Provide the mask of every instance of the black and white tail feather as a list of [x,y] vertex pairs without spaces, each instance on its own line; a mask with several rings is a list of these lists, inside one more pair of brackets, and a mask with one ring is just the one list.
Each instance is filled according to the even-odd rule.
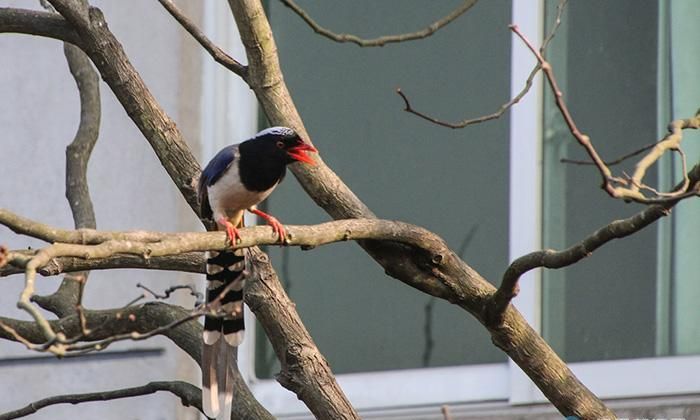
[[205,316],[203,340],[202,366],[203,402],[204,413],[209,417],[219,420],[230,418],[233,395],[233,382],[237,351],[237,347],[241,344],[244,334],[243,301],[243,289],[249,270],[246,256],[248,249],[237,249],[230,251],[208,251],[206,255],[207,300],[216,310],[216,316]]

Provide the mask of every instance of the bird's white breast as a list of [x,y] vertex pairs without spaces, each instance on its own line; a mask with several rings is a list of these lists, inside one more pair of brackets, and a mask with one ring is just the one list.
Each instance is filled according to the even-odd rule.
[[240,212],[256,205],[269,196],[276,186],[276,184],[269,189],[264,191],[250,191],[245,188],[240,179],[238,164],[238,151],[233,162],[219,179],[212,185],[208,187],[208,192],[209,202],[213,212],[215,220],[222,216],[229,217],[233,216],[235,213]]

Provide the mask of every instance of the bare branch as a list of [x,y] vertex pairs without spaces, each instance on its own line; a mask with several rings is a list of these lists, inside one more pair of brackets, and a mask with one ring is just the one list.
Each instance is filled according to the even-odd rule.
[[[73,140],[66,148],[66,198],[70,206],[76,228],[96,228],[95,216],[87,180],[87,167],[90,156],[98,137],[101,117],[101,109],[99,85],[99,78],[86,55],[78,47],[64,42],[64,51],[69,69],[76,83],[80,97],[80,121],[78,129]],[[32,301],[61,317],[66,315],[70,310],[76,310],[81,318],[81,325],[86,325],[83,314],[82,297],[89,273],[85,271],[66,275],[56,292],[48,296],[33,296]],[[53,10],[49,3],[44,5]]]
[[[404,110],[434,124],[453,129],[463,128],[467,126],[480,123],[499,118],[509,109],[516,104],[528,93],[532,86],[536,75],[541,69],[539,61],[531,71],[522,90],[514,97],[506,103],[502,104],[496,112],[486,115],[453,123],[438,119],[429,115],[413,109],[408,98],[399,87],[397,92],[404,102]],[[554,37],[561,23],[561,19],[567,0],[561,0],[557,7],[557,14],[553,25],[543,42],[540,52],[543,56],[546,48],[549,43]]]
[[372,39],[363,39],[351,34],[337,34],[327,29],[322,27],[311,18],[308,13],[304,10],[292,0],[279,0],[286,6],[296,13],[300,17],[317,33],[336,42],[343,43],[350,42],[362,47],[370,47],[383,46],[390,43],[397,43],[426,38],[432,35],[437,31],[450,23],[469,10],[476,4],[478,0],[466,0],[459,6],[449,14],[419,31],[395,35],[383,36]]
[[[173,255],[144,259],[138,256],[121,254],[103,258],[86,260],[72,257],[55,257],[42,266],[37,268],[38,275],[46,276],[53,276],[65,273],[90,270],[104,270],[124,267],[155,270],[164,270],[197,273],[205,273],[205,260],[202,252],[192,252]],[[8,257],[18,260],[13,264],[9,264],[4,267],[0,268],[0,277],[23,273],[29,255],[36,254],[32,251],[13,251]]]
[[[495,290],[491,284],[451,252],[433,261],[414,249],[394,242],[361,241],[360,245],[384,268],[387,274],[415,288],[458,305],[472,314],[489,329],[493,342],[520,366],[561,413],[586,418],[614,417],[614,413],[579,381],[567,366],[511,305],[507,308],[502,324],[490,325],[485,310],[488,298]],[[250,76],[248,81],[270,122],[276,125],[285,125],[296,129],[306,139],[310,139],[282,77],[274,39],[260,0],[229,0],[248,58]],[[291,170],[314,201],[335,219],[376,217],[373,213],[320,158],[316,158],[317,165],[292,165]],[[533,364],[533,360],[545,361]],[[560,388],[568,390],[561,393]]]
[[99,77],[93,68],[88,58],[79,48],[69,44],[64,44],[64,51],[69,67],[77,86],[80,96],[80,124],[73,140],[66,149],[66,196],[72,211],[74,222],[76,228],[96,228],[95,216],[86,176],[89,159],[99,134],[101,111],[101,106],[99,86]]
[[53,13],[31,10],[12,8],[0,8],[0,33],[20,33],[45,37],[53,38],[79,46],[83,43],[73,28],[61,17]]
[[[603,162],[608,166],[614,166],[621,163],[626,160],[630,158],[638,155],[654,147],[659,142],[655,142],[628,153],[618,158],[608,161]],[[559,162],[580,165],[595,165],[595,163],[590,161],[577,160],[573,159],[563,158]]]
[[246,67],[237,61],[217,46],[170,0],[158,0],[165,9],[180,23],[182,27],[196,39],[199,43],[212,57],[218,63],[222,65],[245,80],[247,71]]
[[177,127],[162,109],[130,62],[121,45],[111,32],[101,11],[93,6],[89,8],[86,20],[80,10],[69,0],[50,0],[50,2],[75,29],[82,41],[81,47],[88,55],[123,107],[155,151],[162,165],[196,214],[198,210],[195,186],[201,169]]
[[[90,332],[90,340],[104,340],[119,334],[129,334],[134,332],[145,334],[165,325],[172,324],[189,316],[191,312],[181,307],[160,302],[153,302],[126,308],[104,310],[87,310],[85,314]],[[166,337],[189,355],[197,364],[201,364],[201,347],[202,325],[193,319],[168,329],[161,329],[160,334]],[[234,400],[234,418],[272,419],[273,418],[254,398],[236,369],[234,380],[239,397]],[[17,320],[0,317],[0,323],[9,326],[29,344],[41,344],[45,338],[35,322]],[[75,313],[58,320],[50,321],[52,328],[61,332],[66,336],[80,336],[81,331],[80,321]],[[0,338],[18,341],[13,335],[0,328]]]
[[33,402],[22,408],[1,414],[0,415],[0,420],[9,420],[23,417],[35,413],[41,409],[54,405],[61,404],[77,404],[96,401],[105,401],[147,395],[162,391],[167,391],[180,398],[181,402],[184,406],[197,408],[200,412],[202,411],[201,398],[201,390],[193,385],[182,381],[157,381],[141,386],[108,391],[79,394],[70,394],[54,396]]
[[437,119],[419,111],[413,109],[407,97],[399,87],[396,92],[400,95],[404,102],[404,111],[408,112],[432,123],[449,128],[456,129],[463,128],[467,126],[492,120],[500,118],[505,112],[520,101],[529,91],[533,84],[535,77],[541,68],[538,63],[532,70],[527,79],[524,87],[517,95],[507,102],[501,105],[498,110],[494,113],[475,118],[463,120],[459,122],[453,123]]
[[251,275],[247,280],[245,295],[245,301],[261,323],[281,363],[282,370],[276,377],[280,384],[296,394],[307,406],[317,418],[348,419],[359,419],[358,415],[347,399],[337,383],[326,360],[317,348],[295,309],[294,303],[290,301],[275,272],[269,262],[269,257],[257,248],[251,248],[253,268]]
[[[550,268],[562,268],[573,264],[589,256],[598,248],[615,239],[626,237],[639,231],[661,218],[668,215],[673,206],[679,202],[681,197],[674,200],[650,206],[638,213],[626,219],[614,221],[596,231],[578,243],[564,250],[558,251],[549,249],[533,252],[518,258],[510,264],[503,276],[502,283],[492,298],[491,316],[495,323],[504,312],[510,301],[517,295],[519,290],[518,281],[523,274],[533,269],[541,267]],[[687,176],[693,184],[700,182],[700,164],[695,166]],[[675,188],[682,189],[683,183]]]
[[583,148],[597,168],[602,178],[602,188],[612,197],[647,204],[661,203],[691,196],[696,195],[699,191],[688,190],[689,180],[685,177],[683,187],[670,194],[658,194],[654,197],[649,198],[639,191],[645,187],[642,181],[647,169],[652,165],[668,150],[679,151],[683,129],[698,129],[700,125],[700,113],[691,118],[673,121],[669,126],[669,134],[656,144],[648,154],[637,163],[635,171],[632,177],[628,179],[613,176],[611,171],[602,159],[593,145],[589,136],[581,132],[577,126],[563,97],[563,93],[559,87],[551,65],[542,54],[542,50],[538,51],[519,29],[517,25],[510,25],[511,29],[523,42],[536,58],[544,73],[555,98],[556,105],[572,135]]
[[[77,238],[73,231],[63,231],[22,218],[20,222],[25,227],[31,228],[28,223],[40,225],[42,229],[36,229],[36,233],[41,234],[40,230],[46,228],[57,233],[52,238],[55,243],[31,255],[26,256],[30,259],[25,263],[46,264],[51,259],[57,257],[72,257],[90,259],[110,257],[119,254],[140,255],[142,259],[197,251],[235,249],[263,245],[278,245],[279,241],[267,225],[241,228],[241,239],[233,246],[229,243],[225,232],[185,232],[177,234],[146,231],[120,232],[109,232],[86,229],[81,230],[82,236]],[[349,219],[306,226],[286,225],[288,245],[311,248],[336,242],[354,240],[379,240],[397,242],[431,251],[432,255],[445,252],[447,248],[443,240],[428,230],[407,223],[377,219]],[[20,219],[6,209],[0,209],[0,223],[12,229],[16,227],[10,222]],[[82,244],[80,239],[86,239],[86,244]],[[440,255],[433,255],[434,258],[440,258]]]
[[189,290],[191,296],[195,297],[198,301],[203,301],[203,294],[196,291],[195,287],[192,285],[180,285],[172,286],[168,288],[161,294],[157,293],[141,283],[137,283],[136,287],[143,289],[149,293],[155,298],[161,300],[169,299],[172,293],[178,290]]

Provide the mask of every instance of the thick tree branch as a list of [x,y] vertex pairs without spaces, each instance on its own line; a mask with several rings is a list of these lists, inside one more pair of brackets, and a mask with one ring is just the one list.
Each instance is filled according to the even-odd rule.
[[[31,224],[40,226],[40,229],[32,229],[36,235],[30,235],[42,240],[42,229],[48,229],[55,233],[50,242],[54,245],[39,250],[31,257],[45,259],[55,256],[72,256],[85,259],[102,258],[116,254],[129,253],[147,258],[199,251],[244,248],[260,245],[279,245],[279,239],[269,226],[257,226],[240,228],[241,237],[235,245],[231,245],[225,232],[183,232],[178,234],[149,231],[116,232],[100,231],[92,229],[80,229],[81,236],[74,235],[75,231],[60,230],[25,218],[16,217],[12,212],[0,208],[0,223],[14,230],[13,221],[18,221],[26,228]],[[374,219],[347,219],[306,226],[284,225],[287,232],[287,245],[292,246],[300,246],[307,249],[336,242],[354,240],[377,240],[397,242],[436,253],[430,257],[438,260],[443,252],[447,252],[447,247],[443,240],[433,233],[423,228],[403,222]],[[53,246],[56,251],[47,251],[50,255],[40,254]]]
[[295,309],[295,305],[288,297],[274,270],[269,263],[269,257],[257,248],[251,248],[253,271],[247,280],[245,297],[245,301],[261,323],[280,361],[282,369],[276,378],[280,384],[296,394],[299,399],[303,401],[317,418],[342,419],[358,419],[358,415],[340,389],[326,360],[316,346]]
[[[99,259],[86,259],[71,257],[57,257],[52,259],[45,265],[37,268],[37,273],[43,276],[52,276],[79,271],[96,270],[103,270],[128,267],[138,269],[164,270],[197,273],[205,273],[205,261],[203,252],[191,252],[161,257],[153,257],[144,260],[141,256],[120,254]],[[13,264],[9,264],[4,267],[0,263],[0,278],[10,275],[24,273],[24,262],[29,256],[34,255],[35,251],[13,251],[11,257],[19,260]]]
[[158,0],[161,4],[180,24],[211,56],[216,62],[222,65],[245,80],[246,76],[246,67],[237,61],[212,42],[178,7],[171,0]]
[[466,0],[454,10],[447,15],[424,28],[415,32],[393,35],[383,36],[372,39],[363,39],[355,35],[349,34],[337,34],[321,26],[304,10],[292,0],[280,0],[283,4],[289,8],[300,17],[317,33],[327,38],[339,43],[344,43],[348,42],[353,43],[361,47],[370,47],[383,46],[390,43],[397,43],[427,38],[462,15],[474,6],[478,0]]
[[[488,327],[495,344],[506,352],[531,378],[562,414],[590,418],[614,417],[613,413],[577,379],[566,365],[513,307],[509,306],[500,325]],[[436,264],[410,247],[396,243],[364,241],[360,244],[391,276],[418,289],[456,304],[473,314],[483,325],[488,325],[488,297],[496,291],[492,285],[451,252]],[[281,75],[274,39],[260,0],[229,0],[243,43],[246,48],[249,66],[249,84],[254,91],[268,119],[272,124],[290,126],[309,138]],[[373,214],[316,154],[318,165],[292,165],[291,169],[309,195],[335,219],[352,218],[375,218]]]
[[[100,11],[94,8],[89,9],[87,17],[80,6],[68,0],[52,0],[51,4],[75,27],[80,37],[82,46],[100,72],[103,79],[108,84],[136,124],[151,144],[163,165],[194,211],[198,211],[195,189],[196,179],[199,174],[199,167],[183,140],[179,131],[153,98],[131,65],[118,42],[110,32]],[[31,293],[24,293],[21,302],[26,303],[26,297]],[[30,260],[28,273],[35,270]],[[33,285],[29,284],[25,291],[31,292]],[[42,333],[46,331],[45,325],[40,325]],[[33,314],[39,323],[41,318]],[[15,254],[16,260],[23,260]],[[50,236],[52,232],[44,232]]]
[[73,140],[66,148],[66,198],[70,206],[76,228],[95,228],[96,224],[94,211],[87,181],[87,168],[91,153],[96,143],[99,134],[101,114],[101,106],[99,86],[99,76],[94,70],[89,59],[79,48],[69,44],[64,44],[64,51],[70,71],[76,83],[80,97],[80,121],[78,129]]
[[151,382],[146,385],[115,390],[80,394],[70,394],[54,396],[39,400],[31,403],[25,407],[2,414],[0,414],[0,420],[9,420],[23,417],[35,413],[43,408],[59,404],[72,404],[74,405],[87,402],[104,401],[147,395],[162,391],[167,391],[180,398],[182,405],[189,407],[194,407],[202,413],[201,396],[201,390],[193,385],[180,381],[160,381],[156,382]]
[[111,32],[101,11],[91,6],[86,13],[69,0],[49,0],[56,9],[75,29],[82,41],[82,47],[99,71],[103,79],[110,87],[130,117],[149,142],[163,166],[194,211],[198,212],[195,187],[200,169],[184,139],[175,124],[161,109],[156,100],[130,62],[121,45]]
[[[99,84],[99,78],[87,56],[77,47],[68,43],[64,43],[64,51],[69,69],[76,83],[80,98],[80,121],[78,129],[73,140],[66,148],[66,197],[72,212],[75,228],[95,228],[96,224],[94,211],[87,180],[87,167],[89,159],[99,134],[101,111]],[[34,296],[32,300],[43,308],[52,312],[60,317],[76,310],[81,314],[83,309],[82,302],[83,291],[89,275],[89,271],[83,271],[66,275],[55,293],[48,296]]]
[[80,46],[82,43],[78,35],[68,23],[61,17],[53,13],[31,10],[11,8],[0,8],[0,33],[20,33],[52,38]]

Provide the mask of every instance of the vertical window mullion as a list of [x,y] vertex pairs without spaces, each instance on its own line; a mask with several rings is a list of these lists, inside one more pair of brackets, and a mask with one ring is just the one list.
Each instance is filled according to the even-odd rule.
[[[542,136],[542,79],[538,74],[529,92],[522,101],[511,109],[510,141],[511,155],[510,163],[509,230],[509,261],[527,253],[541,248],[541,147],[540,140]],[[543,32],[544,2],[540,0],[536,2],[519,0],[514,0],[512,12],[513,21],[527,37],[535,43],[542,39]],[[540,330],[540,320],[541,316],[540,303],[539,271],[531,271],[523,276],[520,281],[520,293],[514,302],[527,320],[536,330]],[[519,93],[536,61],[532,54],[517,37],[513,35],[511,53],[511,97]],[[510,360],[510,403],[523,403],[532,401],[538,391],[522,371]]]

